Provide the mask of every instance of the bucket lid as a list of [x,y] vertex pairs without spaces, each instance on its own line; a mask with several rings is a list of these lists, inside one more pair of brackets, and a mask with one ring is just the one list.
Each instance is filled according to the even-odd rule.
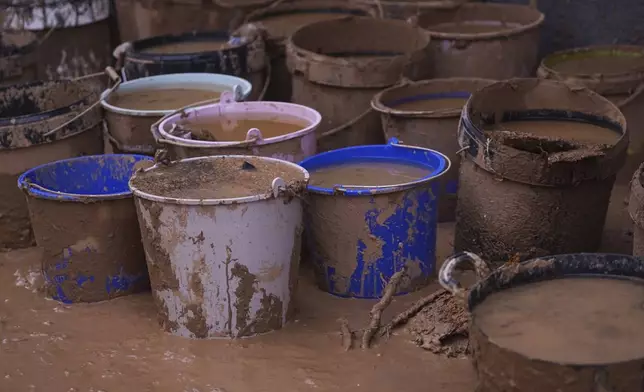
[[185,159],[167,164],[159,163],[134,175],[130,181],[130,188],[137,197],[158,202],[189,205],[212,205],[244,203],[280,197],[291,197],[299,195],[304,191],[309,178],[308,172],[298,165],[278,159],[263,157],[235,155],[225,155],[223,156],[210,156]]
[[310,157],[299,163],[303,168],[311,171],[331,166],[359,162],[391,162],[426,168],[431,171],[428,175],[413,181],[393,185],[377,186],[358,186],[346,184],[338,185],[333,188],[327,188],[310,185],[306,188],[309,192],[330,195],[340,194],[350,196],[357,196],[381,194],[400,191],[428,183],[440,177],[449,170],[451,163],[447,156],[437,151],[421,147],[402,145],[397,138],[391,138],[387,145],[370,145],[344,148],[330,151]]

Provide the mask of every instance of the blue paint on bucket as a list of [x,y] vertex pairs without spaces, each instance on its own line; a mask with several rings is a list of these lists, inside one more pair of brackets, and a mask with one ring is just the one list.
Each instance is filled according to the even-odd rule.
[[[364,220],[366,230],[361,229],[354,233],[345,233],[352,238],[340,238],[333,244],[316,238],[315,218],[307,220],[307,238],[310,252],[316,267],[318,285],[328,292],[342,297],[371,298],[381,297],[385,286],[391,276],[406,266],[416,274],[397,294],[403,294],[428,282],[435,265],[436,232],[437,228],[436,197],[440,185],[435,180],[449,169],[449,159],[439,152],[422,148],[399,145],[397,139],[391,139],[388,145],[358,146],[331,151],[308,158],[299,164],[311,172],[324,167],[357,162],[388,162],[418,166],[430,169],[430,173],[425,177],[408,183],[381,187],[348,188],[339,184],[334,189],[309,186],[311,202],[307,209],[307,216],[325,219],[323,215],[334,211],[313,211],[325,200],[316,198],[338,197],[337,203],[350,203],[363,216],[357,217]],[[347,244],[355,248],[356,260],[347,260],[335,251]],[[380,256],[374,260],[368,249],[369,243],[378,243]],[[397,200],[394,209],[380,207],[383,200]],[[333,260],[333,255],[338,255],[337,260]]]

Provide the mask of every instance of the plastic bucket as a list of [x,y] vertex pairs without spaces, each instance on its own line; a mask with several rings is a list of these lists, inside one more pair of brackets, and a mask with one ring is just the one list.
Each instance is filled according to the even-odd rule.
[[[101,104],[105,110],[106,136],[116,152],[154,154],[157,147],[153,136],[150,131],[152,125],[162,117],[182,108],[176,107],[164,110],[136,110],[118,106],[105,99],[110,90],[105,90],[101,96]],[[226,91],[236,93],[236,100],[243,100],[250,94],[252,87],[250,83],[243,79],[229,75],[195,73],[177,74],[153,76],[122,83],[112,97],[120,94],[153,92],[157,90],[175,89],[209,91],[218,94]],[[220,101],[216,98],[212,102]],[[198,102],[189,102],[193,104]]]
[[299,196],[305,189],[309,173],[295,164],[271,158],[229,155],[225,156],[192,158],[155,166],[135,175],[129,183],[134,194],[155,302],[163,328],[174,335],[195,338],[239,338],[280,329],[292,315],[294,293],[297,284],[302,228],[302,208]]
[[12,85],[37,80],[37,66],[36,51],[38,47],[37,37],[34,33],[26,31],[4,31],[0,38],[0,86]]
[[127,185],[138,161],[152,160],[147,156],[109,154],[80,157],[53,162],[30,169],[19,177],[17,186],[25,192],[36,242],[44,251],[42,269],[46,284],[47,294],[56,300],[65,303],[90,302],[102,301],[146,290],[150,287],[132,195]]
[[[152,128],[157,138],[157,142],[167,147],[172,158],[182,158],[213,155],[238,154],[249,154],[277,158],[293,162],[297,162],[316,153],[316,138],[315,131],[321,120],[320,113],[310,108],[295,104],[279,102],[232,102],[223,98],[221,103],[192,107],[164,117],[159,123]],[[302,128],[296,131],[271,137],[263,138],[261,129],[254,128],[245,130],[243,134],[238,134],[240,141],[223,141],[193,140],[184,136],[176,136],[172,132],[175,125],[180,125],[188,131],[191,127],[198,128],[197,124],[207,121],[214,123],[225,123],[246,118],[278,122],[302,124]]]
[[424,167],[431,170],[430,175],[410,183],[376,187],[355,187],[347,185],[339,185],[333,189],[308,185],[307,203],[305,213],[307,250],[311,255],[315,267],[317,284],[323,290],[342,297],[377,298],[382,296],[385,285],[394,273],[406,267],[407,275],[400,283],[396,294],[403,294],[427,285],[434,272],[437,228],[436,196],[439,188],[438,178],[449,170],[450,162],[446,156],[434,150],[397,144],[397,140],[393,139],[388,144],[345,148],[320,154],[300,162],[301,166],[310,171],[333,165],[360,162],[392,162]]
[[405,84],[387,89],[377,94],[372,101],[372,108],[380,113],[385,136],[389,138],[394,137],[409,145],[435,149],[447,155],[452,164],[450,170],[440,178],[441,187],[439,195],[438,220],[442,222],[454,220],[458,185],[458,174],[460,163],[459,148],[456,134],[462,108],[473,91],[495,82],[487,79],[461,78],[451,78],[447,79],[436,79]]
[[352,0],[357,4],[369,6],[378,13],[381,18],[392,19],[407,19],[417,15],[422,12],[428,11],[430,12],[435,10],[456,8],[460,6],[464,3],[471,0]]
[[414,18],[414,23],[429,32],[431,39],[432,77],[437,78],[464,77],[476,77],[502,80],[514,77],[527,77],[532,75],[538,65],[539,28],[544,20],[544,15],[533,7],[513,4],[468,3],[452,9],[437,9],[425,12]]
[[[103,143],[100,135],[102,112],[99,106],[88,107],[99,100],[100,86],[89,79],[79,81],[36,82],[0,88],[0,248],[17,248],[31,246],[33,241],[25,197],[15,185],[20,174],[29,169],[42,164],[81,155],[99,154],[103,152]],[[46,137],[47,133],[57,128],[59,130]]]

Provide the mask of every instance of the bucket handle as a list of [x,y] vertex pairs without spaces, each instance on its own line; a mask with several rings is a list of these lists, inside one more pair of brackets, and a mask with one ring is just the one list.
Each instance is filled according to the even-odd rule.
[[453,277],[454,271],[457,267],[463,264],[467,264],[474,268],[479,281],[483,279],[489,275],[491,270],[487,262],[477,255],[467,251],[455,254],[446,260],[441,267],[438,276],[438,281],[442,287],[453,295],[460,298],[464,299],[466,298],[467,290],[462,287],[459,281],[458,281]]
[[280,177],[276,177],[272,182],[271,188],[272,186],[273,195],[275,198],[279,197],[280,193],[283,192],[286,188],[286,184],[284,180]]
[[110,134],[106,119],[104,119],[102,122],[103,134],[106,139],[115,147],[119,150],[126,153],[142,154],[146,154],[153,155],[157,149],[151,145],[129,146],[123,145]]
[[321,134],[316,138],[322,139],[333,135],[343,131],[348,128],[354,125],[365,117],[374,110],[370,107],[366,111],[349,121],[339,126],[332,129]]
[[[115,83],[107,92],[104,96],[92,104],[80,113],[78,114],[68,121],[43,134],[44,137],[47,137],[59,131],[88,113],[100,104],[103,100],[107,100],[112,93],[120,86],[121,82],[121,78],[118,74],[113,67],[109,66],[105,68],[104,73],[108,75]],[[94,75],[88,75],[87,77],[91,76],[91,77],[103,74],[101,73]],[[86,78],[86,77],[82,77],[75,80]]]
[[644,82],[640,84],[639,84],[635,90],[628,97],[621,101],[616,103],[616,106],[621,109],[623,107],[627,105],[633,101],[637,98],[643,93],[644,93]]

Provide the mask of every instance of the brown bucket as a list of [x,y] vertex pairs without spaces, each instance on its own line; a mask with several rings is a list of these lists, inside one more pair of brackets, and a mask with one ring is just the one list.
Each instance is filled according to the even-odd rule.
[[560,80],[577,85],[587,87],[613,102],[623,113],[629,126],[630,145],[626,164],[619,174],[618,183],[628,183],[639,165],[644,161],[644,111],[642,107],[644,103],[644,46],[610,45],[612,46],[593,46],[556,52],[543,59],[537,73],[539,77]]
[[400,1],[392,0],[352,0],[353,3],[366,6],[372,7],[377,14],[382,18],[391,19],[401,19],[405,20],[410,17],[415,16],[425,11],[430,11],[438,9],[448,9],[455,8],[471,0],[412,0]]
[[39,61],[38,80],[52,80],[66,78],[74,78],[99,72],[112,63],[111,59],[110,4],[110,0],[63,0],[61,1],[48,1],[44,6],[39,2],[15,2],[4,9],[4,27],[8,29],[31,31],[39,35],[38,59]]
[[344,1],[329,0],[325,1],[315,0],[308,0],[295,3],[284,3],[255,11],[247,16],[246,22],[255,24],[266,32],[266,48],[271,64],[271,82],[266,95],[266,100],[290,102],[291,98],[291,77],[287,68],[285,50],[286,41],[295,31],[301,27],[314,22],[332,19],[348,15],[356,15],[363,16],[374,15],[372,10],[364,6],[348,4]]
[[632,178],[628,208],[629,214],[634,224],[633,227],[633,256],[644,257],[644,164],[642,164],[634,174]]
[[560,253],[593,252],[599,247],[610,196],[617,173],[624,163],[628,146],[628,135],[624,116],[611,102],[588,89],[570,86],[562,82],[532,78],[509,80],[492,84],[473,94],[463,110],[458,132],[459,146],[465,151],[461,164],[454,246],[457,251],[472,251],[489,260],[503,262],[516,257],[527,258]]
[[438,222],[453,221],[455,216],[458,175],[460,162],[459,149],[456,135],[462,109],[471,93],[494,82],[493,80],[481,79],[452,78],[450,79],[436,79],[405,84],[384,90],[373,98],[372,107],[380,113],[383,129],[387,139],[394,137],[409,145],[434,149],[446,155],[452,163],[449,171],[439,179],[440,185],[440,193],[438,197]]
[[538,64],[539,27],[544,22],[544,15],[534,8],[521,5],[482,3],[467,3],[458,8],[438,10],[423,13],[409,21],[429,31],[432,41],[433,78],[460,77],[476,77],[502,80],[514,77],[526,77],[532,75]]
[[320,141],[320,151],[356,145],[384,143],[384,139],[379,122],[379,115],[371,109],[370,102],[376,93],[397,83],[405,77],[415,80],[427,77],[429,36],[423,31],[400,21],[351,16],[339,19],[318,22],[302,27],[291,36],[287,44],[287,65],[292,76],[293,93],[292,102],[316,109],[322,114],[323,121],[318,130]]
[[[29,215],[24,194],[16,187],[18,176],[25,171],[39,165],[58,160],[82,155],[99,154],[103,152],[103,145],[101,135],[102,110],[97,104],[102,87],[92,79],[86,79],[82,81],[63,81],[39,82],[0,88],[0,248],[14,248],[27,247],[33,244]],[[53,134],[45,135],[56,129]]]
[[5,31],[0,34],[0,86],[12,85],[37,80],[37,61],[36,52],[38,45],[36,34],[26,31]]
[[115,0],[116,9],[121,41],[133,41],[160,35],[179,34],[194,31],[210,31],[214,30],[231,31],[238,27],[242,24],[247,13],[275,2],[275,0],[215,0],[211,1],[193,0]]

